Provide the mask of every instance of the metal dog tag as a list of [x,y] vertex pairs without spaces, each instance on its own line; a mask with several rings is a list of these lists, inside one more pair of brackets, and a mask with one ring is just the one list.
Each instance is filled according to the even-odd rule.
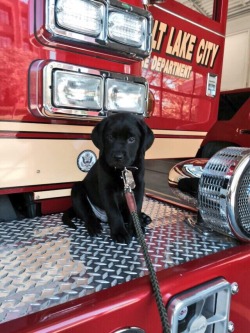
[[130,187],[128,188],[134,189],[136,185],[135,184],[134,178],[132,172],[129,170],[125,168],[122,172],[122,178],[124,182],[125,187]]

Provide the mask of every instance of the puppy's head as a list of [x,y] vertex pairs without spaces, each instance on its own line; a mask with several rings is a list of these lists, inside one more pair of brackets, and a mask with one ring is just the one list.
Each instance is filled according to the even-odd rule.
[[128,113],[119,113],[108,117],[101,121],[94,129],[92,133],[92,140],[95,145],[100,151],[100,158],[104,158],[106,162],[110,167],[114,167],[120,169],[135,165],[136,161],[144,158],[145,151],[150,148],[154,140],[154,136],[151,130],[142,119]]

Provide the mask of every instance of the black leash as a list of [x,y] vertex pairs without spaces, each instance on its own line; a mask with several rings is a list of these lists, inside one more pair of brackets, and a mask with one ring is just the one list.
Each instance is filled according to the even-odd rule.
[[142,249],[144,257],[149,274],[151,284],[156,301],[161,321],[163,329],[163,333],[170,333],[170,327],[168,321],[166,309],[164,305],[160,289],[158,280],[150,257],[148,251],[147,244],[146,244],[143,232],[141,228],[139,217],[138,217],[136,204],[133,191],[131,190],[135,188],[135,184],[132,172],[125,168],[122,172],[122,178],[124,182],[124,190],[127,203],[129,209],[133,220],[138,240]]

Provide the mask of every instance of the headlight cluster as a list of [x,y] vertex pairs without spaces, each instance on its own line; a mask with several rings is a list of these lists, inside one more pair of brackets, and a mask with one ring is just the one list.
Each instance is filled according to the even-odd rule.
[[144,116],[147,106],[148,87],[145,79],[140,77],[96,70],[64,63],[52,61],[39,61],[33,63],[30,70],[30,109],[34,115],[50,117],[71,118],[86,119],[86,116],[93,117],[104,116],[111,112],[132,112]]
[[[152,16],[149,12],[138,7],[132,6],[116,0],[43,0],[45,3],[45,11],[44,24],[39,24],[41,20],[37,19],[36,23],[37,37],[47,44],[59,43],[66,46],[69,45],[75,46],[81,49],[104,49],[107,53],[111,52],[127,58],[142,59],[148,57],[151,49]],[[41,15],[40,0],[36,0],[36,16]]]

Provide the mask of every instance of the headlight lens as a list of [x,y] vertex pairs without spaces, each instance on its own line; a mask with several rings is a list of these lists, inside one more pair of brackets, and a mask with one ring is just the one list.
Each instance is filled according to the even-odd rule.
[[126,111],[141,114],[145,113],[146,103],[146,89],[145,85],[140,84],[131,82],[126,82],[121,80],[111,79],[106,79],[106,100],[105,102],[107,111]]
[[110,38],[116,41],[124,44],[141,48],[145,49],[145,40],[147,24],[147,20],[144,18],[137,15],[131,14],[124,12],[117,12],[113,11],[115,12],[110,12],[108,23],[108,33]]
[[96,77],[91,75],[79,74],[56,70],[53,74],[54,79],[53,82],[53,102],[54,106],[59,107],[69,107],[100,110],[102,106],[102,81],[101,77]]
[[58,25],[62,27],[76,32],[93,36],[97,37],[103,29],[103,24],[104,6],[102,3],[98,3],[94,1],[76,0],[58,0],[56,4],[56,18]]

